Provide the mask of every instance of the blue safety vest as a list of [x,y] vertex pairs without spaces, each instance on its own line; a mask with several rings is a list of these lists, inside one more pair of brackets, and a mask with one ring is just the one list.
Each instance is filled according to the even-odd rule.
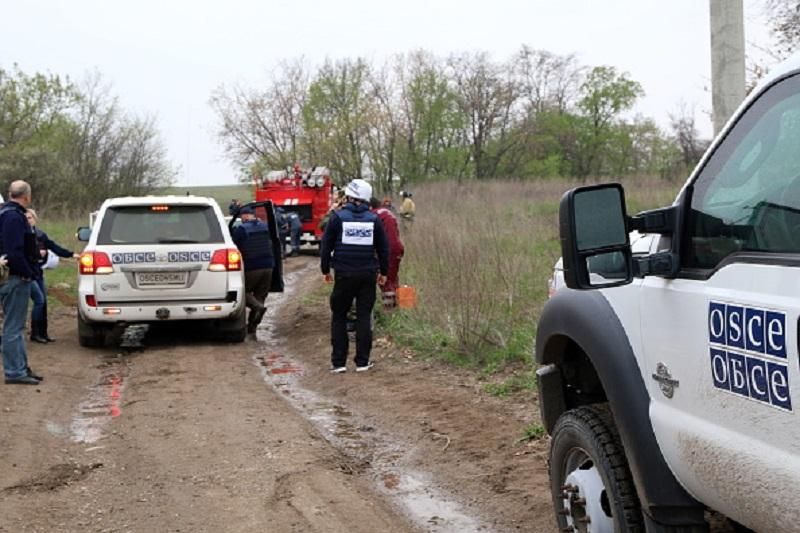
[[374,234],[378,217],[365,206],[359,206],[352,209],[346,207],[336,211],[336,215],[341,221],[342,228],[336,240],[333,253],[333,268],[338,272],[366,272],[377,271],[379,266],[375,250]]
[[240,247],[244,262],[245,270],[254,270],[274,267],[274,262],[272,244],[268,226],[263,222],[258,220],[244,222],[241,227],[245,233],[245,238]]

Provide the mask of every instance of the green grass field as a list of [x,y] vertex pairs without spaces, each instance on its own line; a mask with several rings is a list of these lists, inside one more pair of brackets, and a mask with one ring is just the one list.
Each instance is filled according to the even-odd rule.
[[157,194],[185,195],[188,191],[191,195],[200,196],[211,197],[215,199],[225,213],[227,213],[227,207],[233,198],[238,199],[245,203],[254,199],[254,191],[253,186],[245,184],[237,185],[211,186],[181,187],[171,187],[158,190]]
[[[582,184],[567,180],[507,181],[488,180],[461,183],[438,182],[417,186],[414,191],[417,212],[415,221],[400,231],[406,250],[400,269],[400,282],[416,287],[418,306],[412,310],[400,310],[380,318],[379,325],[383,331],[421,354],[446,360],[459,365],[477,367],[490,374],[512,363],[530,364],[538,318],[547,298],[548,278],[552,276],[554,264],[561,254],[558,238],[558,212],[560,198],[566,190]],[[679,185],[656,179],[632,178],[624,181],[630,213],[671,205]],[[491,393],[501,395],[528,387],[533,373],[523,373],[511,382],[491,386]]]

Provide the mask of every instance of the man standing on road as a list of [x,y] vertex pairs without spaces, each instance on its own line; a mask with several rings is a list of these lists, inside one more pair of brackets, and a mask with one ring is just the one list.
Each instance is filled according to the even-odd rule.
[[383,226],[388,241],[389,251],[389,262],[387,278],[381,289],[384,308],[390,308],[395,307],[396,303],[396,291],[399,285],[399,265],[404,253],[404,246],[401,240],[396,216],[376,198],[371,198],[370,203],[372,210],[379,218]]
[[256,217],[252,207],[243,207],[239,212],[243,223],[234,230],[232,237],[235,243],[242,254],[244,264],[246,301],[250,310],[247,327],[248,333],[254,334],[266,311],[264,303],[271,285],[272,273],[275,264],[273,254],[272,243],[268,225]]
[[332,373],[345,373],[348,351],[347,314],[355,298],[356,304],[356,351],[355,360],[357,373],[371,369],[370,355],[372,340],[372,311],[376,297],[375,282],[382,286],[386,281],[389,253],[387,240],[380,219],[368,209],[372,192],[371,187],[365,180],[355,179],[345,189],[345,203],[342,208],[333,212],[326,226],[320,249],[321,267],[324,281],[328,283],[334,280],[330,273],[331,267],[335,272],[335,281],[330,300],[332,313],[331,332],[332,354]]
[[36,248],[35,235],[26,218],[26,208],[31,204],[31,189],[29,183],[19,180],[11,183],[9,190],[9,201],[0,206],[0,253],[7,255],[9,270],[9,278],[0,288],[0,299],[4,313],[2,341],[3,364],[6,384],[16,384],[37,385],[44,379],[36,374],[29,368],[24,338],[24,329],[34,273],[33,264],[36,259]]

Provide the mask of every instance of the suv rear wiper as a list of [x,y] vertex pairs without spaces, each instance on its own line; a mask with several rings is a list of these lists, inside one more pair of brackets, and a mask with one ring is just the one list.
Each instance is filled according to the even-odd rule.
[[184,243],[189,244],[198,243],[197,240],[188,239],[170,238],[158,238],[157,241],[159,243],[163,243],[180,244]]

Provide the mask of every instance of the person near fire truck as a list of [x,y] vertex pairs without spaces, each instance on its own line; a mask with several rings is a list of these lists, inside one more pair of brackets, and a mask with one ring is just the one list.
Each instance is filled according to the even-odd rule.
[[244,265],[245,277],[246,304],[250,311],[247,324],[248,333],[254,334],[266,311],[265,303],[271,283],[273,269],[275,265],[269,228],[266,223],[257,218],[254,211],[251,207],[244,207],[238,212],[242,220],[242,225],[235,228],[232,237],[236,245],[241,252]]
[[415,204],[412,198],[412,193],[408,191],[402,191],[401,193],[403,200],[399,210],[399,213],[404,223],[404,227],[407,227],[414,220],[415,214]]
[[404,246],[400,237],[398,222],[396,217],[386,205],[376,198],[371,198],[370,203],[372,210],[378,217],[381,221],[388,241],[389,249],[389,264],[386,282],[381,286],[382,298],[384,307],[389,308],[395,307],[396,303],[396,290],[399,285],[399,266],[404,253]]
[[[356,304],[356,344],[355,363],[357,372],[366,371],[373,367],[370,358],[372,342],[372,312],[376,297],[375,283],[381,286],[385,283],[389,265],[389,246],[380,218],[369,209],[369,201],[372,195],[372,186],[362,179],[353,179],[345,189],[346,202],[342,208],[332,213],[322,238],[320,253],[323,278],[326,283],[334,282],[330,303],[332,314],[331,328],[332,360],[331,373],[345,373],[348,352],[347,315],[354,300]],[[335,273],[335,280],[331,273],[331,267]]]
[[298,213],[294,211],[289,211],[286,215],[291,245],[291,250],[290,257],[294,257],[299,256],[300,250],[300,238],[302,230],[302,222]]

